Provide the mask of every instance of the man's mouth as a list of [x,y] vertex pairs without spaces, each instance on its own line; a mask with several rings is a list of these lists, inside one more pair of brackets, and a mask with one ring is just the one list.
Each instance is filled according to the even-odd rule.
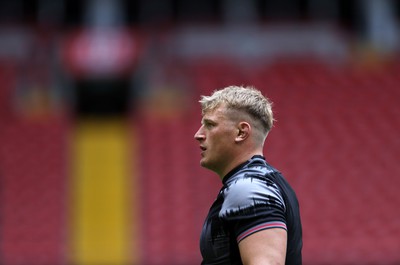
[[206,150],[206,147],[202,146],[200,146],[201,152],[202,156]]

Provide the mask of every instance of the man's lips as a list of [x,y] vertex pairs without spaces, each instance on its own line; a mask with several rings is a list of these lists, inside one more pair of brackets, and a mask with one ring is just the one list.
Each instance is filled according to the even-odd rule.
[[206,147],[202,146],[200,146],[201,152],[202,156],[206,150]]

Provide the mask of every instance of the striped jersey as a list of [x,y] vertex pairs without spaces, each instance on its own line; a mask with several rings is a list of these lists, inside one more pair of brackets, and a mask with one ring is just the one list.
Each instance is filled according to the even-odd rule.
[[295,193],[281,173],[267,163],[263,156],[253,156],[252,158],[234,169],[223,178],[223,185],[216,199],[210,209],[203,226],[200,239],[200,248],[203,259],[202,265],[231,265],[242,264],[238,246],[239,242],[248,236],[264,229],[277,228],[285,229],[288,233],[286,265],[297,265],[302,264],[302,229],[298,201]]

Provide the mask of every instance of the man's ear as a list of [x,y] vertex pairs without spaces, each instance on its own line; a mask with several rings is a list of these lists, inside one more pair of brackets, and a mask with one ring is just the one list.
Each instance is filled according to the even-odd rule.
[[240,122],[237,127],[238,131],[237,135],[235,139],[235,142],[238,143],[243,141],[248,138],[251,132],[251,127],[249,123],[245,122]]

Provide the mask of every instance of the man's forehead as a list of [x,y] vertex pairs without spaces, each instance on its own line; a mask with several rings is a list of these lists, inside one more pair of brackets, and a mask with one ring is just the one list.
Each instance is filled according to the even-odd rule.
[[213,117],[224,116],[226,114],[226,110],[225,106],[224,106],[220,104],[215,107],[211,109],[205,110],[203,113],[203,118],[206,117]]

